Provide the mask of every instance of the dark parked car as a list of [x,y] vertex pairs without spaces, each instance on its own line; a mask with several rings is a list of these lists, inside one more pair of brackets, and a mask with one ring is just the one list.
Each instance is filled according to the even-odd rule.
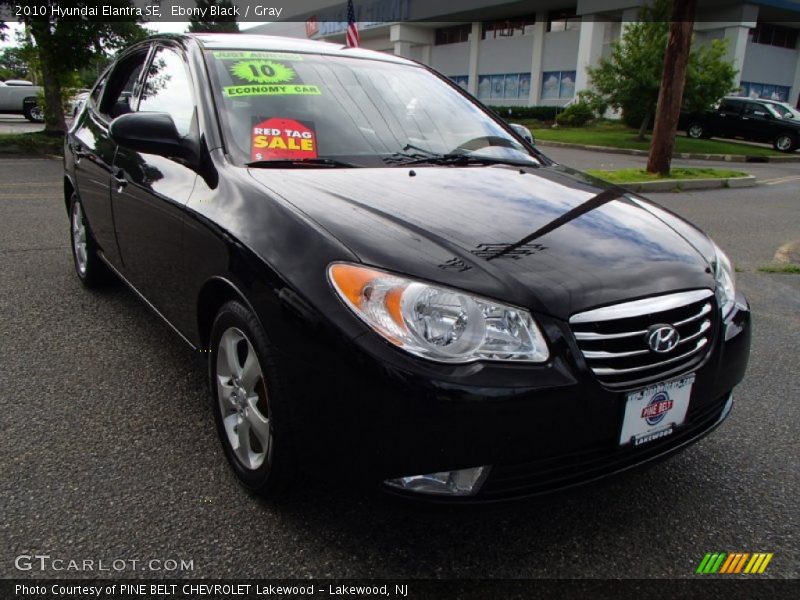
[[377,483],[394,492],[476,501],[535,494],[600,478],[674,453],[711,431],[727,417],[750,354],[750,312],[745,298],[734,290],[734,271],[724,253],[703,233],[679,217],[635,195],[549,160],[495,115],[436,72],[399,57],[323,43],[242,35],[197,35],[150,39],[126,50],[95,86],[66,139],[64,190],[77,277],[90,288],[112,274],[128,283],[190,346],[207,357],[213,411],[224,452],[244,486],[264,494],[276,493],[302,468],[339,481]]
[[739,138],[750,141],[771,143],[776,150],[783,152],[794,152],[800,143],[800,121],[786,116],[787,112],[776,107],[773,101],[735,97],[723,99],[717,108],[702,114],[682,114],[681,119],[681,129],[684,129],[689,137],[696,138],[720,137],[725,138]]

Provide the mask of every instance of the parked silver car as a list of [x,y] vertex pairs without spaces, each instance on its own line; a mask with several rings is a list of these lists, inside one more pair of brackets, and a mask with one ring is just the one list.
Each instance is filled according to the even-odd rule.
[[38,86],[34,86],[31,82],[20,80],[9,80],[4,82],[0,82],[0,113],[11,114],[20,114],[25,116],[25,118],[32,122],[44,122],[44,114],[42,110],[38,105],[37,97],[42,88]]

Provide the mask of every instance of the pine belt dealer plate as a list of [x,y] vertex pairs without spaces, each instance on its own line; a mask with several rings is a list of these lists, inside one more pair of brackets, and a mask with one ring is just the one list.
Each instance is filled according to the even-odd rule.
[[671,435],[675,428],[684,422],[690,401],[691,392],[696,376],[692,374],[687,376],[654,385],[627,395],[624,415],[619,444],[637,446]]

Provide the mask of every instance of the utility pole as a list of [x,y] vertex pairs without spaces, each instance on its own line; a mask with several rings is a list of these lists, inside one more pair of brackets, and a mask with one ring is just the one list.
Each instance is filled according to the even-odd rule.
[[673,0],[668,42],[665,56],[653,134],[646,171],[664,176],[669,175],[674,144],[681,107],[691,46],[692,36],[697,0]]

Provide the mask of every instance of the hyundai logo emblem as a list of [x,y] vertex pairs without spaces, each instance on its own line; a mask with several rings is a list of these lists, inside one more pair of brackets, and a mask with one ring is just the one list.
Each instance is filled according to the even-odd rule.
[[666,324],[658,324],[649,328],[645,338],[651,351],[658,353],[666,353],[674,349],[677,345],[680,339],[678,332],[673,326]]

